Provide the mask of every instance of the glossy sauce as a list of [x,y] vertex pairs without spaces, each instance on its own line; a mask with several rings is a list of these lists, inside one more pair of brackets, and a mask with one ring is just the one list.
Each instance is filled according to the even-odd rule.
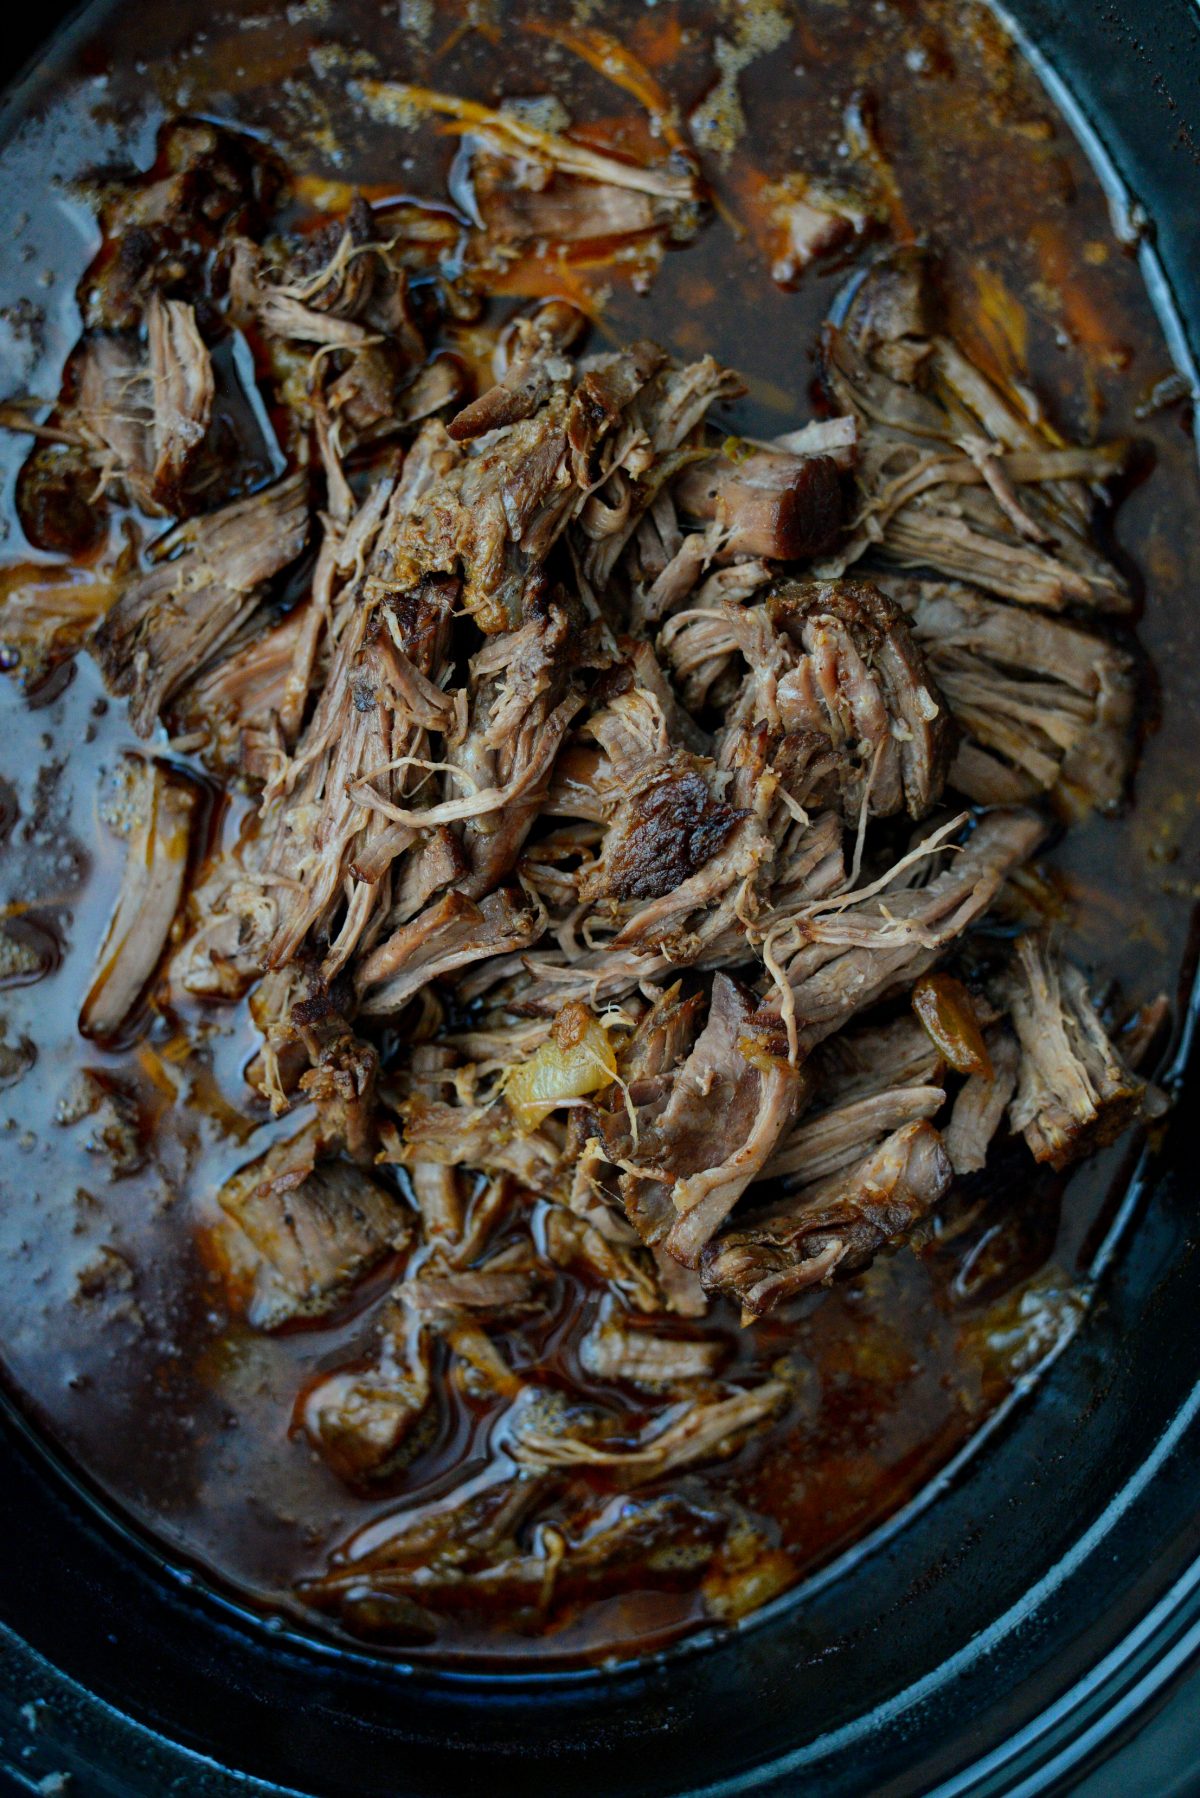
[[[682,356],[710,351],[746,376],[750,393],[726,413],[731,430],[766,435],[807,418],[820,320],[861,247],[783,291],[770,280],[769,247],[740,232],[757,182],[793,170],[836,176],[850,120],[867,115],[895,180],[893,216],[939,248],[955,332],[978,361],[1004,375],[1027,366],[1051,416],[1070,438],[1136,434],[1145,477],[1118,512],[1117,539],[1145,581],[1145,743],[1131,808],[1075,827],[1043,865],[1069,953],[1119,981],[1130,1005],[1166,990],[1178,1015],[1200,859],[1195,747],[1200,724],[1200,674],[1186,556],[1198,500],[1187,409],[1138,414],[1172,368],[1134,259],[1115,239],[1104,195],[1081,153],[984,6],[800,0],[794,8],[655,4],[580,8],[591,24],[616,30],[688,115],[705,97],[714,128],[701,146],[719,207],[698,238],[631,282],[611,269],[544,270],[533,286],[588,296],[601,340],[651,335]],[[148,1009],[126,1050],[110,1054],[79,1038],[74,1024],[118,885],[123,846],[100,821],[97,798],[132,735],[85,653],[38,685],[1,682],[0,905],[21,954],[0,990],[11,1069],[0,1092],[0,1240],[4,1369],[13,1394],[96,1488],[182,1558],[267,1608],[293,1609],[288,1593],[349,1536],[449,1492],[486,1468],[496,1409],[445,1381],[436,1436],[413,1466],[366,1499],[346,1489],[291,1428],[296,1395],[318,1374],[366,1352],[378,1279],[322,1327],[263,1337],[231,1318],[196,1243],[219,1182],[293,1123],[271,1123],[241,1075],[258,1042],[242,1008]],[[371,194],[445,198],[455,146],[428,126],[406,134],[357,116],[346,83],[363,69],[485,99],[551,90],[607,144],[635,143],[646,124],[622,91],[524,23],[570,20],[568,7],[405,5],[398,10],[338,0],[217,14],[189,0],[166,9],[114,5],[42,115],[23,120],[0,155],[0,190],[14,227],[0,265],[7,387],[51,397],[80,324],[71,292],[99,241],[86,206],[66,185],[86,164],[119,157],[146,165],[160,119],[190,109],[262,133],[302,176],[299,213],[359,182]],[[746,1331],[718,1312],[738,1376],[784,1370],[794,1397],[783,1420],[728,1461],[688,1477],[688,1490],[732,1494],[764,1524],[789,1579],[831,1561],[926,1488],[1015,1386],[1081,1321],[1091,1271],[1137,1149],[1126,1142],[1064,1178],[1046,1174],[1015,1148],[953,1197],[918,1244]],[[557,1619],[548,1635],[507,1634],[502,1617],[449,1627],[428,1654],[553,1658],[638,1653],[712,1617],[687,1585],[677,1593],[627,1593]],[[565,1276],[554,1315],[498,1342],[515,1367],[534,1363],[612,1401],[575,1358],[599,1298]],[[118,1082],[136,1098],[141,1166],[115,1179],[93,1143],[102,1116],[60,1122],[81,1068]],[[46,560],[22,542],[12,492],[29,440],[1,434],[3,559]],[[206,786],[213,840],[236,829],[241,810]],[[729,83],[711,100],[717,67],[733,68],[746,130],[738,133]]]

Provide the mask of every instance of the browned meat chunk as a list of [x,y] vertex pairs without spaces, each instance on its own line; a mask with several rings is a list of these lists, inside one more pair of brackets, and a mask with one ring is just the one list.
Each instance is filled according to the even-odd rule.
[[1008,1111],[1013,1130],[1022,1132],[1035,1158],[1059,1168],[1111,1142],[1139,1116],[1146,1090],[1144,1083],[1129,1071],[1092,1003],[1084,976],[1043,941],[1028,934],[1018,940],[1011,970],[1001,990],[1020,1044],[1020,1065],[1016,1092]]
[[93,647],[110,692],[131,699],[130,718],[139,735],[150,736],[161,708],[209,656],[231,638],[261,598],[264,583],[298,557],[307,534],[307,483],[302,474],[199,519],[179,525],[154,545],[155,566],[129,584],[94,632]]
[[[447,360],[425,369],[426,343],[412,304],[403,254],[393,240],[381,241],[366,203],[356,198],[346,216],[287,246],[275,240],[262,247],[241,237],[229,258],[229,312],[237,324],[253,328],[264,342],[277,383],[288,398],[296,420],[309,414],[320,429],[331,424],[343,449],[360,446],[393,434],[455,396],[461,386],[461,372]],[[318,360],[305,360],[303,391],[297,379],[300,346],[316,346]]]
[[854,185],[841,181],[819,180],[797,170],[764,185],[758,195],[751,228],[758,223],[771,259],[771,278],[787,288],[794,284],[808,267],[844,247],[848,239],[862,236],[886,219],[886,209],[876,183],[862,176]]
[[581,763],[579,784],[561,792],[558,809],[578,809],[606,824],[598,855],[579,870],[575,885],[578,901],[593,905],[596,919],[620,926],[614,947],[664,952],[670,961],[689,962],[711,953],[714,940],[733,925],[740,886],[768,856],[770,846],[752,809],[721,797],[724,787],[735,793],[726,773],[711,760],[672,745],[664,711],[651,689],[635,687],[622,692],[588,719],[586,730],[604,752],[595,763]]
[[688,755],[676,752],[667,767],[648,771],[644,781],[620,794],[605,838],[601,858],[581,886],[581,898],[610,897],[621,901],[653,899],[674,891],[701,868],[727,843],[744,814],[715,798],[707,780]]
[[[662,355],[646,346],[619,353],[605,370],[605,403],[598,403],[591,371],[578,374],[570,360],[545,341],[531,352],[527,381],[483,396],[476,414],[454,422],[469,439],[460,447],[443,431],[439,466],[418,510],[393,512],[382,533],[376,580],[392,588],[411,586],[424,571],[462,578],[462,604],[488,636],[516,628],[544,590],[543,562],[576,515],[584,521],[599,500],[593,462],[628,413],[631,426],[639,399]],[[510,423],[488,427],[489,417],[506,418],[513,409],[521,414]],[[618,447],[634,434],[623,430]]]
[[435,1255],[395,1289],[381,1315],[377,1350],[372,1361],[339,1370],[321,1379],[303,1398],[299,1415],[307,1434],[335,1471],[352,1484],[392,1472],[428,1412],[432,1395],[433,1334],[441,1334],[461,1358],[510,1398],[519,1388],[474,1317],[496,1324],[508,1324],[538,1310],[549,1275],[528,1243],[517,1242],[476,1268],[457,1270]]
[[346,215],[294,241],[285,270],[285,283],[298,299],[313,310],[342,318],[360,318],[371,299],[379,271],[377,257],[361,253],[373,242],[374,232],[371,210],[360,195],[354,198]]
[[682,1335],[631,1323],[620,1313],[612,1310],[595,1324],[580,1346],[580,1358],[585,1370],[595,1378],[624,1382],[644,1388],[673,1388],[685,1383],[714,1376],[728,1356],[727,1345],[717,1338]]
[[873,815],[886,816],[905,808],[913,818],[924,817],[941,796],[951,745],[949,722],[939,690],[897,607],[869,583],[844,583],[792,584],[772,593],[766,608],[777,633],[797,651],[778,686],[779,721],[787,732],[815,731],[826,734],[856,771],[845,782],[844,802],[852,819],[866,802]]
[[869,1157],[806,1192],[801,1199],[767,1212],[743,1229],[726,1233],[705,1250],[702,1277],[707,1287],[734,1295],[746,1311],[756,1316],[808,1287],[865,1267],[882,1246],[902,1238],[945,1195],[952,1177],[951,1165],[937,1131],[927,1122],[911,1122],[890,1136]]
[[456,442],[464,442],[532,416],[550,396],[556,381],[568,380],[572,371],[565,354],[585,326],[583,315],[560,302],[552,302],[531,319],[520,321],[509,365],[501,379],[457,413],[447,426],[448,435]]
[[889,993],[907,985],[936,962],[940,952],[985,912],[1005,879],[1031,856],[1045,833],[1041,821],[1030,812],[994,812],[983,817],[948,866],[925,885],[871,890],[852,907],[839,900],[829,901],[827,915],[818,906],[804,923],[800,946],[790,955],[782,944],[775,950],[786,969],[787,992],[780,1002],[795,1015],[801,1047],[813,1047],[853,1015]]
[[410,1216],[396,1198],[350,1163],[317,1160],[319,1136],[310,1128],[238,1171],[217,1195],[221,1216],[209,1234],[209,1246],[228,1284],[231,1299],[255,1328],[269,1330],[296,1319],[322,1315],[334,1307],[362,1274],[410,1242]]
[[507,890],[492,894],[478,905],[458,892],[449,892],[410,923],[403,926],[363,960],[357,979],[364,1016],[398,1013],[425,984],[479,959],[528,946],[540,932],[541,920],[518,893]]
[[899,607],[871,584],[844,582],[788,582],[769,591],[763,604],[731,604],[684,613],[663,636],[664,648],[690,703],[707,703],[714,683],[731,688],[727,719],[732,728],[758,727],[771,733],[771,758],[778,772],[794,767],[788,790],[806,807],[836,803],[855,822],[866,804],[870,816],[888,816],[903,809],[919,819],[941,798],[952,746],[952,727],[945,701]]
[[988,1033],[987,1045],[992,1067],[990,1074],[978,1073],[970,1075],[955,1100],[950,1120],[943,1133],[945,1146],[955,1173],[961,1175],[980,1171],[985,1165],[990,1144],[1000,1126],[1017,1084],[1019,1061],[1018,1045],[1011,1032],[1003,1025]]
[[[272,240],[262,249],[242,238],[234,247],[230,277],[230,302],[235,316],[255,316],[266,333],[351,350],[388,339],[384,355],[395,375],[398,363],[423,359],[425,343],[412,315],[404,253],[397,238],[378,228],[371,210],[361,196],[354,197],[345,215],[310,233],[280,243]],[[329,390],[334,411],[345,411],[339,393],[348,369]]]
[[509,1425],[510,1453],[521,1466],[540,1471],[598,1468],[632,1486],[701,1462],[733,1454],[749,1430],[783,1406],[788,1390],[780,1381],[767,1381],[755,1388],[687,1402],[634,1441],[623,1444],[609,1428],[596,1440],[574,1432],[569,1423],[561,1432],[548,1429],[543,1407],[535,1402],[525,1412],[518,1404]]
[[130,330],[139,324],[150,296],[163,290],[184,291],[195,302],[210,306],[218,272],[213,251],[232,236],[259,228],[279,183],[279,171],[258,141],[199,119],[179,119],[162,126],[155,159],[147,173],[102,184],[97,199],[104,245],[78,287],[85,325],[110,330]]
[[1019,603],[1057,610],[1072,603],[1110,611],[1128,611],[1131,601],[1125,580],[1092,539],[1093,484],[1117,474],[1126,457],[1122,445],[1064,449],[1030,422],[1016,399],[1001,393],[932,322],[927,266],[920,250],[904,249],[882,255],[856,289],[844,317],[826,330],[824,373],[836,405],[860,420],[861,452],[856,474],[859,499],[859,526],[833,562],[839,572],[871,548],[903,566],[926,567]]
[[490,1483],[454,1506],[432,1505],[402,1515],[382,1544],[366,1541],[346,1544],[329,1573],[306,1583],[298,1593],[303,1602],[339,1616],[345,1626],[364,1636],[402,1642],[431,1640],[439,1617],[499,1605],[514,1628],[537,1627],[557,1610],[630,1589],[668,1589],[687,1584],[714,1560],[731,1520],[709,1501],[701,1506],[675,1493],[622,1496],[611,1504],[594,1507],[589,1521],[570,1530],[555,1522],[533,1532],[531,1543],[520,1526],[543,1493],[545,1478],[526,1474],[514,1480]]
[[636,1156],[640,1171],[621,1174],[621,1190],[628,1216],[648,1243],[663,1240],[676,1260],[697,1267],[702,1249],[767,1162],[792,1119],[801,1093],[800,1075],[767,1031],[753,1025],[753,998],[726,975],[714,976],[708,1021],[672,1083],[666,1103],[639,1133]]
[[797,456],[774,450],[757,450],[734,459],[723,454],[686,470],[672,486],[672,497],[683,515],[694,522],[716,525],[720,534],[720,556],[767,557],[785,560],[807,560],[830,551],[841,533],[842,495],[837,463],[827,455]]
[[116,905],[97,958],[92,983],[82,1005],[79,1024],[85,1034],[103,1039],[115,1035],[136,1007],[162,957],[184,892],[196,790],[157,764],[129,757],[127,795],[128,847]]
[[949,776],[953,786],[982,805],[1019,803],[1055,789],[1071,809],[1112,808],[1123,796],[1133,759],[1135,682],[1133,658],[1104,639],[1077,626],[991,600],[958,583],[889,579],[886,588],[910,615],[913,630],[963,737]]
[[297,1409],[298,1419],[309,1439],[340,1478],[355,1486],[392,1472],[419,1429],[432,1397],[431,1343],[402,1301],[391,1299],[380,1317],[378,1349],[370,1362],[324,1375],[303,1394]]

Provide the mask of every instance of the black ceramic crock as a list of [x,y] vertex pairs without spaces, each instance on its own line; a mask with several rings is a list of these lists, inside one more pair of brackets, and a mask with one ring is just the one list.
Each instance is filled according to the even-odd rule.
[[[1200,1078],[1187,1068],[1191,1026],[1179,1057],[1180,1095],[1161,1149],[1138,1168],[1126,1203],[1138,1213],[1090,1323],[961,1473],[838,1578],[817,1577],[729,1639],[616,1672],[507,1677],[417,1672],[273,1631],[161,1564],[143,1544],[97,1513],[10,1417],[0,1433],[0,1778],[13,1791],[63,1791],[75,1798],[255,1798],[303,1792],[329,1798],[469,1794],[734,1794],[1086,1793],[1143,1797],[1200,1791]],[[1200,18],[1193,0],[1013,0],[1008,17],[1121,205],[1138,202],[1154,225],[1142,247],[1146,273],[1180,364],[1191,373],[1200,337]],[[8,15],[0,46],[10,79],[8,118],[28,108],[62,56],[87,39],[89,18],[48,3]],[[16,74],[41,41],[36,72]]]

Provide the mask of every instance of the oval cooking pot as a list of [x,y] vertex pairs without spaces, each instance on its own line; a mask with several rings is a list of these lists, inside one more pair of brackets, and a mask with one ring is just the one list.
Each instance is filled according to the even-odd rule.
[[[1200,1504],[1200,1257],[1197,1246],[1200,1087],[1187,1069],[1188,1028],[1179,1098],[1159,1152],[1139,1166],[1128,1202],[1138,1213],[1088,1325],[962,1473],[838,1577],[812,1579],[731,1637],[624,1670],[515,1676],[420,1672],[274,1630],[162,1564],[143,1543],[95,1508],[12,1417],[0,1432],[0,1781],[21,1792],[60,1772],[87,1798],[244,1798],[301,1792],[329,1798],[588,1793],[908,1794],[912,1793],[1191,1792],[1200,1750]],[[1123,208],[1138,201],[1155,225],[1140,254],[1178,361],[1190,370],[1200,328],[1200,12],[1187,0],[1012,0],[1007,16]],[[50,46],[7,96],[8,120],[28,112],[62,68],[76,66],[105,8],[43,5],[8,21],[0,51],[10,74],[48,33]]]

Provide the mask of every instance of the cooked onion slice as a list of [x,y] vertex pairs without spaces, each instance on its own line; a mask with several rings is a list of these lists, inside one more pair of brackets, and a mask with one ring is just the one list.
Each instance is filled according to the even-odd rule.
[[549,1037],[528,1061],[511,1072],[505,1084],[505,1096],[521,1129],[533,1130],[561,1103],[594,1093],[610,1085],[616,1076],[616,1058],[603,1026],[582,1002],[572,1000],[556,1014]]

